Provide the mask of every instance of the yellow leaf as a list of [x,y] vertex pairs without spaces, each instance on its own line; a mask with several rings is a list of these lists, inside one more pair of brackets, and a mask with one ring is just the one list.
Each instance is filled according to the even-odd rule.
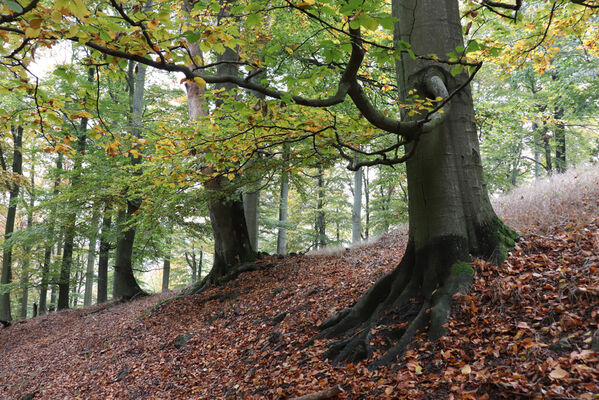
[[206,86],[206,82],[203,78],[199,77],[195,77],[194,80],[194,81],[197,85],[201,87],[205,87]]
[[231,181],[235,178],[235,174],[231,173],[229,173],[226,175],[229,180]]
[[390,395],[391,395],[392,392],[393,394],[393,388],[392,386],[388,386],[385,390],[385,394]]
[[81,0],[72,0],[68,3],[68,8],[69,10],[75,17],[79,18],[83,18],[88,12],[84,2]]
[[25,37],[28,38],[35,38],[39,35],[40,29],[35,29],[30,27],[25,30]]
[[305,0],[301,2],[297,5],[297,7],[302,9],[306,9],[314,5],[315,4],[315,0]]
[[472,372],[471,368],[469,364],[467,364],[461,368],[461,372],[463,375],[467,375],[471,373]]
[[568,372],[564,370],[560,367],[558,366],[557,368],[552,371],[549,375],[552,379],[562,379],[568,376]]

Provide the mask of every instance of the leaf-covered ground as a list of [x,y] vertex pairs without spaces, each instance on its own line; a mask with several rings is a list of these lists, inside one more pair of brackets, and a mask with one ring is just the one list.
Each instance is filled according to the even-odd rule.
[[[316,333],[315,325],[356,300],[375,280],[398,263],[406,240],[405,233],[395,233],[369,246],[329,255],[263,259],[266,269],[242,274],[237,280],[198,295],[172,300],[149,312],[151,308],[169,296],[157,295],[128,303],[74,310],[28,320],[0,330],[0,399],[20,399],[31,393],[34,399],[284,399],[325,389],[338,384],[345,390],[339,399],[599,399],[599,354],[590,350],[594,334],[599,336],[599,237],[598,196],[586,194],[566,204],[555,203],[565,214],[546,225],[529,229],[502,267],[475,261],[476,279],[471,293],[456,295],[447,336],[432,344],[421,335],[410,350],[393,366],[372,371],[365,367],[368,361],[355,365],[333,366],[323,359],[326,341],[303,347]],[[389,345],[385,326],[375,328],[373,343],[380,353]]]

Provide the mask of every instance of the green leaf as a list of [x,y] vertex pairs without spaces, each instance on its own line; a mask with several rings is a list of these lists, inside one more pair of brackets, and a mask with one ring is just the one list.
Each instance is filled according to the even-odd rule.
[[358,23],[366,28],[370,30],[375,30],[379,27],[379,22],[375,19],[363,13],[357,19]]
[[23,9],[21,5],[14,1],[10,0],[2,0],[1,2],[9,9],[13,11],[18,13],[23,11]]
[[246,21],[249,26],[253,26],[258,24],[261,20],[261,15],[257,13],[254,13],[247,16]]

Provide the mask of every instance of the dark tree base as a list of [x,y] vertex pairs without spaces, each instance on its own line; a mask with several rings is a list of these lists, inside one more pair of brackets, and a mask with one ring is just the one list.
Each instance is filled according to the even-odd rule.
[[[415,252],[413,243],[409,243],[402,261],[395,269],[380,279],[350,308],[345,309],[327,320],[320,327],[321,331],[316,338],[341,338],[330,345],[326,357],[336,364],[347,362],[354,363],[371,356],[371,329],[380,322],[382,317],[392,311],[397,312],[409,322],[401,329],[387,332],[387,336],[395,343],[382,357],[371,363],[371,368],[388,364],[396,360],[406,349],[416,334],[428,328],[429,340],[436,340],[446,333],[444,325],[449,319],[452,297],[456,293],[467,290],[473,281],[474,271],[468,262],[470,250],[466,239],[458,237],[443,237],[421,250]],[[487,257],[492,254],[494,261],[499,261],[498,252],[504,254],[507,248],[513,246],[516,234],[501,223],[496,225],[494,232],[489,231],[486,249],[482,249]],[[494,249],[488,249],[492,245]]]

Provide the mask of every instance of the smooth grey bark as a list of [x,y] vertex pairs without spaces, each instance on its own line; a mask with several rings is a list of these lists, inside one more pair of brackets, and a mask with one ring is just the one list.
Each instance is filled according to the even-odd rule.
[[[483,176],[474,121],[474,111],[470,89],[467,85],[452,101],[450,110],[435,128],[420,136],[414,154],[407,160],[409,223],[409,236],[406,252],[399,266],[383,277],[363,295],[353,307],[324,322],[320,337],[350,336],[334,345],[327,356],[335,361],[360,359],[370,354],[370,326],[389,308],[407,306],[414,297],[420,301],[419,310],[406,327],[398,333],[400,339],[385,355],[375,362],[373,366],[389,363],[402,353],[417,332],[429,326],[429,338],[434,340],[444,333],[444,325],[449,315],[452,295],[470,283],[474,272],[467,263],[471,254],[498,262],[506,255],[505,246],[512,245],[516,235],[497,218],[491,206]],[[393,0],[393,14],[397,19],[395,39],[410,43],[415,54],[446,54],[463,44],[458,0]],[[464,73],[453,77],[444,65],[405,56],[398,61],[398,80],[402,100],[406,99],[408,90],[415,89],[422,95],[432,98],[439,96],[438,80],[442,81],[447,93],[461,86],[467,77]]]
[[100,240],[98,266],[97,300],[98,305],[99,304],[107,301],[108,289],[108,267],[111,244],[109,238],[112,228],[112,218],[111,209],[108,203],[105,205],[100,236]]
[[[125,208],[119,212],[119,234],[117,240],[114,273],[113,296],[117,299],[129,300],[145,294],[134,277],[132,261],[136,232],[136,227],[133,223],[134,217],[141,207],[141,199],[134,194],[128,196]],[[129,121],[131,134],[137,138],[141,138],[143,125],[143,112],[146,74],[147,66],[138,63],[134,68],[130,62],[128,75],[130,102],[130,117]],[[134,175],[140,175],[141,157],[131,154],[130,163]]]
[[[9,184],[9,200],[5,226],[3,253],[2,270],[0,276],[0,284],[9,284],[12,280],[12,256],[13,244],[11,238],[14,232],[18,199],[20,190],[20,186],[16,180]],[[15,178],[22,174],[22,148],[23,128],[20,126],[11,128],[13,139],[13,150],[12,173]],[[0,321],[12,321],[10,301],[10,292],[0,294]]]
[[251,248],[256,253],[258,249],[259,225],[259,208],[260,192],[256,190],[250,185],[247,192],[243,193],[243,205]]
[[[48,219],[46,222],[47,225],[46,242],[44,253],[40,290],[39,311],[39,315],[45,315],[47,312],[47,293],[49,281],[50,267],[54,242],[55,222],[56,207],[53,205],[50,210]],[[59,174],[62,169],[62,163],[63,157],[62,153],[59,153],[56,162],[56,174],[54,177],[53,195],[55,198],[58,193],[59,178]]]
[[100,212],[99,207],[94,207],[91,222],[91,229],[88,241],[88,249],[85,279],[84,302],[84,307],[88,307],[92,305],[92,300],[94,276],[94,267],[96,252],[98,225],[100,217]]
[[554,111],[554,117],[556,121],[554,129],[554,133],[556,146],[555,151],[555,168],[558,173],[563,173],[567,170],[566,147],[566,132],[564,124],[562,120],[564,113],[563,108],[559,107]]
[[288,212],[289,181],[289,175],[287,170],[289,161],[290,153],[289,144],[283,144],[283,164],[281,169],[280,180],[279,214],[279,222],[277,238],[277,254],[282,255],[286,255],[287,251],[287,234]]
[[352,220],[352,243],[357,243],[361,241],[361,227],[362,193],[363,168],[358,168],[353,175],[354,182],[353,187],[353,197]]

